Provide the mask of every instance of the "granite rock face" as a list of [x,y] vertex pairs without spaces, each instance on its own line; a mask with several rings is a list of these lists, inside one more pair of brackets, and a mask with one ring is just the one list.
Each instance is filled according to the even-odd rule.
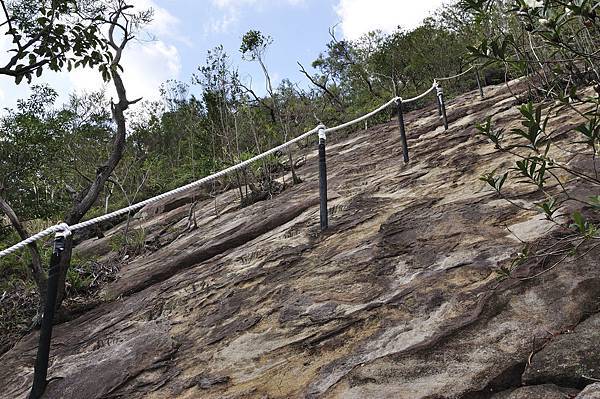
[[495,394],[491,399],[563,399],[575,397],[579,392],[578,390],[571,388],[562,388],[552,384],[545,384],[543,385],[537,385],[521,387],[514,390]]
[[596,314],[577,325],[574,330],[556,337],[550,342],[532,358],[531,365],[523,376],[523,381],[528,384],[532,384],[549,381],[554,381],[567,386],[578,386],[583,387],[600,374],[600,326],[600,314]]
[[587,386],[584,390],[580,392],[576,399],[600,399],[600,383],[595,383]]
[[[316,147],[305,153],[306,164],[297,170],[303,182],[270,199],[239,210],[233,190],[211,199],[192,193],[140,212],[130,228],[144,229],[157,249],[129,260],[121,269],[119,279],[103,289],[104,303],[55,329],[51,363],[48,397],[81,398],[349,398],[541,398],[545,391],[571,398],[584,387],[573,368],[566,380],[549,371],[563,357],[559,340],[572,338],[571,349],[598,332],[587,330],[600,308],[600,274],[597,249],[531,280],[498,279],[497,268],[508,265],[525,243],[558,242],[562,231],[539,216],[510,205],[490,192],[479,179],[482,173],[512,164],[511,156],[502,155],[477,134],[473,125],[491,114],[500,126],[509,129],[518,125],[517,101],[505,86],[487,87],[484,101],[473,92],[448,102],[449,131],[444,131],[435,106],[406,114],[411,162],[404,166],[396,120],[328,142],[330,230],[319,233]],[[25,398],[31,382],[38,335],[34,332],[0,358],[0,398]],[[520,204],[530,205],[544,197],[527,186],[508,185]],[[82,242],[79,252],[107,255],[106,241],[123,226],[108,233],[106,238]],[[577,112],[566,110],[548,126],[552,129],[567,129],[581,122]],[[539,272],[546,265],[528,262],[515,274],[522,277]],[[190,201],[200,198],[195,211],[197,229],[189,230]],[[581,161],[569,153],[554,155],[562,161],[574,164]],[[519,81],[510,83],[512,92],[524,89]],[[586,361],[594,354],[582,350],[579,359]],[[586,191],[574,181],[563,183]]]

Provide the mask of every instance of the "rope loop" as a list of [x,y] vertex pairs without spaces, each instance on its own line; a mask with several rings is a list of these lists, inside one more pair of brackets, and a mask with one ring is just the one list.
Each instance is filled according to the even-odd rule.
[[69,225],[68,224],[63,222],[63,223],[56,225],[55,234],[56,232],[56,237],[61,237],[66,238],[72,235],[73,234],[71,229]]

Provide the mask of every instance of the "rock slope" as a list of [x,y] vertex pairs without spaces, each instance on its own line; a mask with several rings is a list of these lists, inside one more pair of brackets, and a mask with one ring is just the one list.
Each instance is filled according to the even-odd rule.
[[[572,398],[600,375],[598,360],[600,293],[598,251],[593,251],[531,280],[498,279],[497,268],[509,265],[513,256],[527,243],[559,243],[565,233],[552,224],[497,197],[478,179],[481,174],[511,163],[511,158],[494,150],[476,131],[473,125],[490,115],[505,129],[518,125],[517,99],[510,94],[524,89],[522,82],[513,81],[509,91],[506,86],[488,87],[483,101],[473,92],[448,102],[449,131],[444,131],[434,107],[408,113],[406,120],[412,161],[403,165],[396,121],[330,141],[328,148],[330,230],[321,235],[318,228],[318,188],[316,150],[306,153],[306,165],[298,170],[303,182],[266,201],[239,210],[233,190],[210,200],[197,191],[143,210],[131,227],[145,230],[146,242],[156,249],[124,263],[117,280],[103,289],[104,303],[73,320],[55,327],[47,398],[539,398]],[[34,332],[0,358],[0,398],[24,398],[30,386],[38,336]],[[77,251],[100,258],[110,256],[109,235],[118,233],[120,226],[104,238],[82,242]],[[565,110],[549,126],[563,134],[582,121],[576,112]],[[528,186],[508,186],[520,204],[530,204],[543,198]],[[517,276],[532,275],[551,264],[530,261],[518,269]],[[195,213],[198,229],[187,231],[190,202],[199,197]],[[567,151],[556,156],[581,168],[590,167]],[[575,181],[565,181],[575,190],[586,191]],[[599,391],[591,385],[586,389],[594,395]],[[564,134],[564,146],[574,146]]]

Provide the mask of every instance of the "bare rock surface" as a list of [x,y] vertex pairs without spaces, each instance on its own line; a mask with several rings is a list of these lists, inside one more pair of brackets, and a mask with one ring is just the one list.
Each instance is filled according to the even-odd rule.
[[[480,399],[498,394],[519,395],[522,374],[533,368],[544,352],[535,355],[529,367],[530,354],[545,350],[566,332],[577,331],[582,320],[589,324],[600,308],[598,251],[591,251],[574,262],[567,262],[532,280],[498,279],[497,268],[508,265],[525,242],[556,242],[564,233],[547,221],[498,199],[478,178],[481,174],[513,162],[476,135],[475,123],[490,115],[506,130],[517,125],[518,111],[511,93],[525,88],[517,81],[507,86],[488,87],[483,101],[473,92],[448,102],[449,131],[444,131],[434,106],[406,115],[412,162],[403,164],[396,120],[328,143],[330,230],[319,233],[316,149],[306,153],[306,165],[298,170],[303,182],[266,201],[241,209],[235,205],[235,192],[229,191],[213,199],[201,198],[195,213],[197,229],[189,231],[190,198],[141,211],[130,227],[145,230],[158,249],[132,259],[122,267],[118,280],[103,288],[104,303],[55,329],[49,378],[53,378],[47,397],[84,398],[450,398]],[[0,398],[25,398],[31,382],[38,335],[32,332],[0,358]],[[527,186],[508,186],[521,204],[530,205],[544,197]],[[525,387],[526,392],[577,392],[583,387],[565,386],[548,377],[543,383],[561,386]],[[549,128],[562,129],[582,121],[576,111],[565,110]],[[106,242],[98,239],[81,243],[80,252],[107,254]],[[547,265],[530,262],[520,267],[516,277],[534,274]],[[563,162],[577,162],[569,152],[554,155]]]
[[154,322],[139,322],[121,326],[124,328],[119,336],[120,342],[110,341],[96,341],[90,350],[97,352],[91,357],[88,353],[72,355],[59,365],[53,369],[53,375],[58,378],[50,383],[45,393],[47,398],[102,398],[111,393],[115,386],[119,386],[125,383],[133,377],[137,377],[148,370],[159,370],[162,365],[176,350],[176,345],[168,333],[168,329]]
[[504,392],[496,394],[491,399],[570,399],[575,397],[579,392],[578,390],[570,388],[564,388],[551,384],[544,384],[542,385],[535,385],[518,388],[509,392]]
[[584,390],[580,392],[576,399],[600,399],[600,383],[595,383],[587,386]]
[[532,384],[550,381],[554,381],[569,386],[578,386],[583,387],[588,384],[591,378],[596,378],[600,373],[600,325],[600,314],[596,314],[579,324],[574,330],[556,337],[532,358],[531,365],[523,375],[523,381],[528,384]]

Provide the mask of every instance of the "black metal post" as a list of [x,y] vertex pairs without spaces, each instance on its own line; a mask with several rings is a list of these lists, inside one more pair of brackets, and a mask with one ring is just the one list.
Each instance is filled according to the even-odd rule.
[[404,119],[403,114],[403,103],[401,98],[396,101],[399,126],[400,132],[400,136],[402,144],[404,162],[407,163],[409,162],[409,156],[407,140],[406,136]]
[[319,132],[319,144],[318,148],[319,162],[319,181],[320,203],[320,226],[322,232],[328,228],[327,191],[327,178],[326,155],[326,136],[324,131],[322,128]]
[[442,115],[445,130],[448,130],[448,124],[445,105],[444,99],[443,92],[442,88],[438,86],[437,88],[438,102],[439,106],[441,110],[441,117]]
[[32,388],[28,399],[37,399],[41,398],[46,388],[50,348],[58,288],[59,266],[61,255],[65,248],[65,235],[57,235],[54,242],[54,247],[50,262],[48,284],[46,301],[44,311],[42,318],[37,355],[34,371],[34,378]]
[[478,87],[480,93],[480,97],[483,99],[484,98],[484,94],[481,82],[479,70],[477,69],[476,68],[475,74]]

